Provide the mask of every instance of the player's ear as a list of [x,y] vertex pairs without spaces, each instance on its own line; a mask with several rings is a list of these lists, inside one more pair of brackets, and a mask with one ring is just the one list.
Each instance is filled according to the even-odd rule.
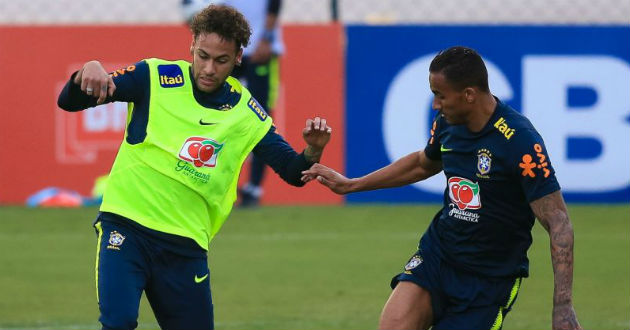
[[190,48],[190,54],[193,55],[194,55],[194,48],[195,42],[196,40],[194,34],[192,37],[192,40]]
[[242,62],[243,48],[240,48],[236,55],[236,59],[235,61],[236,65],[240,66]]
[[464,96],[467,103],[474,103],[474,102],[476,98],[477,91],[473,88],[472,87],[468,87],[464,89]]

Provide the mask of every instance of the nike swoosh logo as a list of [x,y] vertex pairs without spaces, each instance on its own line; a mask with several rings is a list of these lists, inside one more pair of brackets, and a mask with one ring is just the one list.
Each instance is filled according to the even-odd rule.
[[454,149],[450,149],[446,148],[442,145],[440,147],[440,151],[443,152],[448,152],[453,150]]
[[202,277],[198,277],[196,274],[194,279],[196,283],[200,283],[208,277],[208,274],[206,274],[206,275]]
[[204,122],[201,118],[199,121],[200,126],[201,125],[213,125],[218,123],[212,122]]

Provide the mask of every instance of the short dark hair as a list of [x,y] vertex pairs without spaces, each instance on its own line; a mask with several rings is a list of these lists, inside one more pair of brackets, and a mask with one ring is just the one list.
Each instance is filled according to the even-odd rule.
[[448,82],[452,84],[460,90],[468,87],[475,86],[486,92],[489,92],[488,75],[486,67],[480,55],[473,49],[461,46],[456,46],[440,51],[431,62],[429,70],[432,73],[443,73]]
[[202,33],[215,33],[225,40],[235,42],[237,47],[237,51],[242,47],[246,47],[249,43],[249,39],[251,35],[251,29],[249,23],[241,13],[232,7],[225,5],[210,5],[195,15],[192,19],[190,26],[191,31],[195,39]]

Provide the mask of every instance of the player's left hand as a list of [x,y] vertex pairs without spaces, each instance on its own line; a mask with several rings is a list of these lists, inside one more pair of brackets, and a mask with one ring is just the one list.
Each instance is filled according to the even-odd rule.
[[74,79],[74,83],[81,86],[81,90],[86,94],[98,99],[97,100],[96,105],[104,102],[108,96],[112,96],[116,88],[112,78],[104,69],[100,62],[96,61],[91,61],[84,64],[83,68],[79,70]]
[[552,330],[581,330],[582,328],[579,323],[574,309],[572,304],[562,304],[558,305],[554,304],[553,308],[552,317]]
[[303,137],[308,146],[305,151],[305,154],[311,162],[318,162],[325,146],[326,146],[330,139],[332,128],[327,125],[326,119],[318,117],[313,118],[315,119],[307,119],[306,126],[303,130]]

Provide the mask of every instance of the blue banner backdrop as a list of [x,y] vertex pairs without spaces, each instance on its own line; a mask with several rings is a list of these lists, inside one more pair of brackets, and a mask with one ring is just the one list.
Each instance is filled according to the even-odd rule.
[[[456,45],[464,45],[478,50],[487,64],[491,89],[494,94],[527,116],[543,136],[566,199],[575,202],[630,202],[630,75],[630,26],[347,26],[346,85],[346,174],[350,177],[358,177],[384,166],[410,152],[423,149],[428,139],[430,121],[435,114],[430,108],[432,96],[428,86],[428,65],[438,51]],[[439,201],[446,184],[443,173],[425,182],[400,188],[347,195],[348,202],[400,202]]]

